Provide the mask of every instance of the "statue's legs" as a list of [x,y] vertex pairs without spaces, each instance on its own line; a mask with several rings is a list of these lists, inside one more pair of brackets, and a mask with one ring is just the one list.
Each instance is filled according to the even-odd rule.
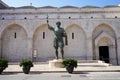
[[60,47],[60,51],[62,56],[62,59],[64,59],[64,52],[63,47]]
[[56,59],[58,59],[58,48],[55,48]]
[[56,37],[54,40],[54,45],[56,57],[57,60],[58,58],[58,43]]

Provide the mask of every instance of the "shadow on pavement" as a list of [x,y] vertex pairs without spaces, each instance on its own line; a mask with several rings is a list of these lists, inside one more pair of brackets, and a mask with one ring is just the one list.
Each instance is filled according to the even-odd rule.
[[75,71],[71,74],[90,74],[87,72],[83,72],[79,71]]

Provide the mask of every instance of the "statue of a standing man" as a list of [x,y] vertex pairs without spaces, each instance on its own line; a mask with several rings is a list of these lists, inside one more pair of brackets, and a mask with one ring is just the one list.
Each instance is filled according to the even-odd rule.
[[56,55],[56,59],[58,59],[58,48],[60,48],[61,56],[62,54],[62,59],[64,59],[64,52],[63,47],[64,49],[64,44],[63,37],[65,37],[65,41],[67,46],[67,37],[66,33],[64,29],[60,27],[61,23],[62,22],[56,22],[57,27],[54,28],[49,25],[49,21],[47,19],[48,29],[49,29],[53,31],[55,35],[54,42],[54,46]]

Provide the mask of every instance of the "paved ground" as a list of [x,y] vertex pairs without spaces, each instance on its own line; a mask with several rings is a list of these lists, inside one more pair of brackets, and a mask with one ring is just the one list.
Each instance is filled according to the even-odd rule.
[[0,80],[120,80],[120,72],[74,72],[73,74],[63,73],[48,73],[34,72],[36,73],[33,72],[27,75],[22,73],[12,73],[14,74],[9,73],[5,73],[1,75],[0,76]]

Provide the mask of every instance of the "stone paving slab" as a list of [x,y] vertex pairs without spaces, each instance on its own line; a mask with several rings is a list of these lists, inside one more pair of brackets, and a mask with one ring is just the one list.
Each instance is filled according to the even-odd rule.
[[72,74],[66,73],[68,72],[60,73],[44,73],[40,72],[36,73],[30,72],[30,74],[18,73],[4,73],[1,75],[0,76],[0,80],[49,80],[47,79],[52,80],[120,80],[120,72],[73,72]]

